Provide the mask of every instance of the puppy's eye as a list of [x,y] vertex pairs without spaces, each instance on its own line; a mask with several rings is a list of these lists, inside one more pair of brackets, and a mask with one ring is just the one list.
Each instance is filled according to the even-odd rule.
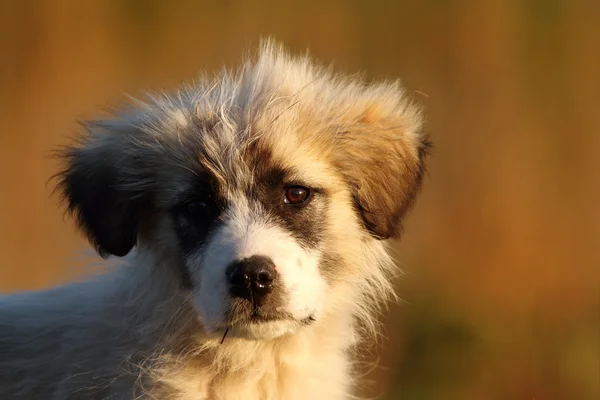
[[192,201],[185,204],[183,208],[183,212],[190,218],[195,218],[204,217],[208,212],[209,206],[207,202],[203,201]]
[[300,186],[294,186],[286,188],[285,193],[285,202],[289,204],[300,204],[305,202],[309,199],[310,195],[310,191],[308,188]]

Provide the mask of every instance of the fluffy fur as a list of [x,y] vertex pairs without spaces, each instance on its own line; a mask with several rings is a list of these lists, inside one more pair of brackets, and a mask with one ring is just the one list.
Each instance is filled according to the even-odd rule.
[[[65,170],[57,177],[68,208],[101,256],[124,256],[122,264],[97,278],[44,291],[5,296],[0,302],[0,399],[130,399],[134,398],[179,399],[349,399],[355,384],[352,352],[363,333],[376,331],[376,310],[392,293],[389,279],[394,267],[384,240],[399,237],[401,223],[421,184],[428,141],[423,134],[420,114],[397,83],[365,84],[358,79],[338,75],[313,63],[308,57],[292,57],[274,43],[263,43],[257,57],[247,59],[236,73],[225,70],[212,79],[204,78],[173,93],[137,101],[112,120],[87,123],[87,134],[65,152]],[[261,310],[278,317],[257,323],[246,300],[231,300],[224,271],[234,262],[255,255],[268,256],[276,265],[277,285]],[[282,201],[285,188],[298,183],[311,189],[311,201],[304,208],[291,206]],[[202,219],[190,204],[202,207]]]

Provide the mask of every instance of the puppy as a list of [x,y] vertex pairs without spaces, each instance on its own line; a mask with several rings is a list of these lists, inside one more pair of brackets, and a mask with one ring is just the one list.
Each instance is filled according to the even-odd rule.
[[86,135],[64,152],[64,169],[57,177],[67,207],[99,255],[123,257],[122,264],[99,277],[44,291],[5,296],[0,302],[0,399],[350,399],[356,382],[351,357],[360,337],[375,329],[377,308],[392,292],[389,279],[394,267],[385,245],[386,239],[395,238],[421,184],[428,145],[418,109],[396,83],[365,84],[354,78],[336,75],[305,57],[292,57],[274,42],[262,42],[257,56],[246,59],[237,72],[224,71],[212,79],[203,79],[168,95],[152,96],[133,104],[114,119],[86,123]]

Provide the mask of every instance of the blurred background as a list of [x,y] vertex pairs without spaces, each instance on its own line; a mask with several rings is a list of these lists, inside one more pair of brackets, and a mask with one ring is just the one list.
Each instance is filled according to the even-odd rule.
[[395,254],[404,273],[396,282],[402,302],[392,305],[382,318],[387,328],[380,343],[373,345],[366,357],[364,395],[406,400],[469,399],[585,400],[600,397],[600,0],[535,0],[259,1],[0,1],[0,291],[42,288],[88,273],[87,245],[64,215],[49,179],[58,167],[50,152],[70,140],[78,130],[77,120],[94,117],[126,98],[125,94],[164,89],[195,77],[200,70],[214,71],[224,64],[235,65],[246,50],[254,49],[260,36],[272,35],[296,52],[308,49],[313,55],[345,72],[364,71],[369,78],[399,78],[426,108],[434,148],[426,183]]

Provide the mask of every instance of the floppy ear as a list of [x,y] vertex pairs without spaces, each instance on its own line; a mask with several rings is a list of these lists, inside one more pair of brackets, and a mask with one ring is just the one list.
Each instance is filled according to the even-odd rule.
[[97,123],[89,124],[90,132],[102,131],[81,141],[78,146],[68,147],[62,155],[66,165],[64,169],[59,175],[59,187],[67,204],[68,211],[76,217],[80,228],[100,255],[105,258],[111,255],[126,256],[136,243],[141,215],[146,206],[147,196],[139,192],[132,183],[132,174],[136,169],[135,158],[127,154],[126,132],[111,132],[111,127]]
[[354,201],[367,230],[378,239],[386,239],[400,236],[402,219],[409,210],[420,187],[425,171],[425,159],[431,144],[422,132],[422,125],[418,111],[403,103],[395,109],[386,110],[384,105],[372,104],[365,107],[360,113],[354,124],[349,125],[345,132],[338,135],[342,152],[339,161],[342,173],[353,189]]

